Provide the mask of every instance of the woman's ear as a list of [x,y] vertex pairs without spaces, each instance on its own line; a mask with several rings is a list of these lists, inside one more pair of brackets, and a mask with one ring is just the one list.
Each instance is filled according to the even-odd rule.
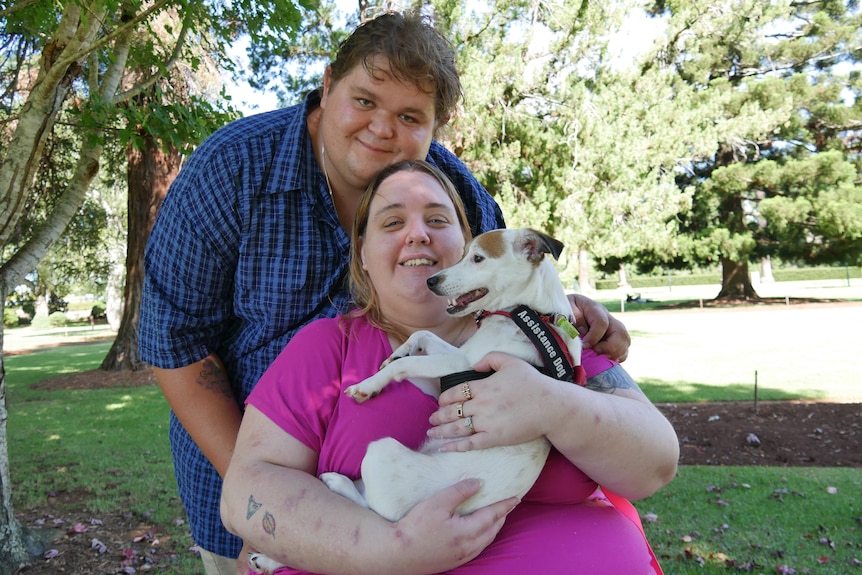
[[364,246],[364,241],[359,237],[360,249],[359,253],[360,255],[361,266],[363,270],[367,271],[366,258],[366,254]]

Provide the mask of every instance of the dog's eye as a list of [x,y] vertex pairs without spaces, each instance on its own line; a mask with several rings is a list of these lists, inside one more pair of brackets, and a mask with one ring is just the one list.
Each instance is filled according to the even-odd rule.
[[481,263],[485,259],[483,255],[478,254],[474,254],[472,259],[473,263]]

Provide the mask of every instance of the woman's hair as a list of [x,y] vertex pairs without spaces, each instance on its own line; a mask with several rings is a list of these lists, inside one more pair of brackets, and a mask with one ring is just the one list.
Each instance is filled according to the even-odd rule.
[[[399,81],[414,84],[425,93],[434,95],[436,120],[445,122],[455,109],[462,96],[462,87],[455,66],[455,54],[451,43],[434,27],[429,18],[413,12],[400,13],[391,11],[361,25],[346,39],[342,42],[331,66],[332,82],[336,83],[361,63],[372,77],[380,79],[382,75],[387,75]],[[390,68],[384,69],[375,66],[375,56],[381,56],[387,60]]]
[[369,185],[363,194],[358,205],[351,234],[350,290],[356,309],[350,313],[350,317],[359,317],[366,314],[369,322],[389,334],[404,339],[410,335],[394,325],[381,315],[377,293],[366,270],[362,268],[361,251],[361,244],[364,239],[370,214],[370,205],[381,184],[389,177],[400,172],[417,172],[429,175],[438,182],[453,204],[466,245],[472,237],[463,202],[454,186],[447,176],[435,166],[423,160],[405,160],[396,163],[382,170]]

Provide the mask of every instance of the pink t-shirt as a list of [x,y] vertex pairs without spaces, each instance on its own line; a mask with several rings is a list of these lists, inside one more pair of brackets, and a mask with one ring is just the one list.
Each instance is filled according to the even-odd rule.
[[[392,351],[387,335],[363,319],[340,318],[317,320],[298,332],[260,380],[247,401],[285,431],[319,454],[317,474],[334,471],[357,479],[367,444],[383,437],[393,437],[408,447],[417,448],[425,441],[429,417],[437,408],[437,401],[406,381],[390,383],[378,396],[360,405],[341,391],[373,374]],[[656,573],[651,564],[653,557],[640,529],[602,498],[594,497],[598,485],[554,449],[534,486],[510,514],[496,538],[478,557],[448,574],[519,575],[526,573],[611,575]],[[588,378],[616,364],[585,349],[581,360]],[[278,575],[307,573],[283,567]]]

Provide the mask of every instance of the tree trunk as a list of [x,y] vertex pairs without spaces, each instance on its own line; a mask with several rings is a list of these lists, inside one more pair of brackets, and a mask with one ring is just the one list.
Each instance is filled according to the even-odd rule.
[[139,129],[139,135],[145,143],[143,151],[131,147],[127,148],[128,174],[128,236],[126,260],[126,276],[120,325],[114,343],[99,368],[108,371],[139,371],[147,366],[138,356],[138,324],[144,274],[144,250],[159,207],[170,185],[177,175],[181,162],[181,155],[175,150],[165,153],[151,135]]
[[618,287],[622,288],[626,288],[630,287],[627,277],[627,273],[626,268],[624,263],[619,263],[619,280]]
[[752,285],[749,276],[747,262],[735,262],[726,258],[722,258],[722,287],[716,299],[739,300],[760,299]]
[[760,265],[761,267],[761,283],[774,283],[774,278],[772,270],[771,257],[767,255],[761,259]]
[[585,294],[590,294],[594,291],[590,283],[589,270],[589,251],[585,248],[581,248],[579,251],[579,258],[578,277],[580,293]]
[[[0,500],[2,504],[0,508],[0,575],[15,573],[20,565],[26,562],[28,558],[23,538],[22,528],[15,518],[12,505],[12,487],[8,453],[7,422],[8,416],[6,398],[5,366],[2,352],[4,327],[0,322]],[[6,290],[0,278],[0,301],[5,302]]]

